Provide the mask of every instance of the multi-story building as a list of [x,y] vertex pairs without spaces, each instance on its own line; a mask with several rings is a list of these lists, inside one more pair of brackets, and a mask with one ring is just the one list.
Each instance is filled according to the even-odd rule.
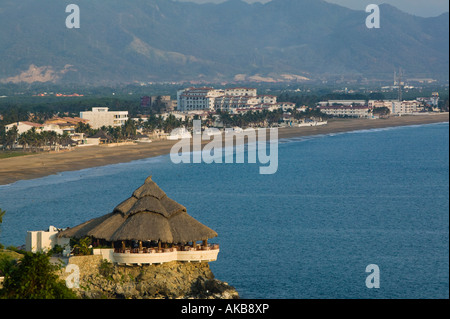
[[418,100],[404,101],[390,100],[380,101],[370,100],[367,105],[371,108],[376,108],[385,107],[389,109],[392,114],[409,114],[419,112],[423,110],[423,102]]
[[326,106],[338,105],[349,106],[355,105],[353,106],[364,106],[366,105],[366,101],[364,100],[330,100],[326,101],[322,101],[317,104],[321,107]]
[[140,107],[143,109],[150,109],[159,99],[160,105],[161,103],[164,107],[164,111],[172,111],[175,109],[176,105],[176,101],[171,100],[171,96],[163,95],[159,95],[161,96],[142,96],[141,98]]
[[257,95],[257,89],[251,88],[239,88],[217,89],[206,87],[202,88],[188,88],[177,92],[177,101],[178,103],[177,110],[182,112],[200,110],[222,110],[231,111],[234,109],[243,109],[248,108],[249,110],[255,108],[256,105],[268,105],[272,106],[277,105],[277,97],[272,95]]
[[6,132],[10,130],[15,126],[17,129],[19,135],[24,133],[32,129],[33,128],[35,128],[36,132],[40,132],[43,126],[43,124],[36,123],[27,121],[19,121],[21,122],[16,122],[6,125],[5,124],[5,128]]
[[350,117],[365,118],[369,117],[370,112],[370,108],[367,106],[363,106],[359,105],[355,106],[343,105],[332,105],[330,106],[320,106],[320,111],[328,115],[338,117]]
[[227,111],[238,108],[250,108],[260,103],[260,101],[257,97],[245,96],[226,95],[219,97],[215,98],[214,107],[217,110],[223,110]]
[[294,110],[296,108],[296,104],[291,102],[279,102],[277,103],[280,108],[284,111],[288,111],[290,109]]
[[99,107],[91,109],[93,110],[91,111],[80,112],[80,118],[88,120],[91,127],[95,129],[101,128],[103,126],[113,126],[111,127],[122,126],[128,119],[128,111],[109,111],[109,108],[105,107]]
[[181,90],[177,92],[177,110],[180,111],[209,110],[207,109],[213,110],[214,108],[215,98],[219,97],[224,95],[224,90],[217,90],[212,88],[206,87],[201,88],[190,88]]
[[257,96],[259,103],[264,104],[276,104],[277,102],[277,97],[273,95],[261,95]]
[[437,92],[433,92],[431,97],[421,97],[417,98],[417,100],[427,106],[436,107],[439,105],[439,93]]
[[256,97],[257,95],[257,89],[253,88],[237,87],[238,88],[231,88],[225,89],[225,95],[236,96],[247,96]]
[[392,113],[403,114],[414,113],[422,111],[423,109],[421,102],[420,102],[416,100],[415,100],[410,101],[394,102],[393,105]]

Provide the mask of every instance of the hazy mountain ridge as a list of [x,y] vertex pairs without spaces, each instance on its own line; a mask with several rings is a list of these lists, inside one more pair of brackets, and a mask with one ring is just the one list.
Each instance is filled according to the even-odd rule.
[[177,80],[229,80],[238,75],[280,78],[283,73],[313,78],[344,74],[374,78],[391,77],[394,68],[402,67],[409,76],[448,78],[449,54],[449,13],[433,18],[421,18],[404,13],[389,5],[381,5],[381,29],[366,29],[365,22],[368,13],[352,10],[319,0],[274,0],[266,4],[248,4],[239,0],[232,0],[218,5],[175,2],[168,0],[136,0],[124,2],[117,0],[77,1],[81,11],[81,29],[66,29],[65,24],[67,3],[55,0],[24,0],[18,3],[4,0],[0,6],[0,79],[34,79],[26,76],[17,77],[34,65],[33,73],[42,68],[56,71],[35,78],[48,80],[49,74],[55,74],[54,81],[94,83]]

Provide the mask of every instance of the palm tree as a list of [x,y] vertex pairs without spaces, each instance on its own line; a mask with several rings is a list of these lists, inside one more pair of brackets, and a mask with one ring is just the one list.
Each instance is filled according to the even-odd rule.
[[18,130],[16,126],[13,126],[11,129],[6,132],[5,139],[5,147],[12,149],[17,139],[18,135]]
[[82,122],[79,122],[76,127],[75,130],[76,133],[83,133],[89,136],[90,135],[92,135],[93,131],[92,126],[91,128],[90,124],[86,124]]
[[163,128],[165,132],[169,132],[176,128],[181,126],[181,121],[176,118],[173,114],[170,114],[163,123]]
[[86,237],[81,239],[73,246],[74,250],[78,252],[78,254],[83,255],[90,255],[91,253],[90,245],[91,243],[91,239],[88,237]]
[[207,117],[207,121],[206,122],[207,126],[211,127],[212,126],[213,126],[215,122],[215,118],[214,114],[210,113],[209,113]]
[[26,148],[28,145],[27,137],[26,133],[24,133],[20,135],[18,139],[18,143],[22,146],[24,152],[25,150],[26,152]]
[[56,147],[56,143],[58,138],[57,133],[54,131],[50,131],[48,135],[48,140],[50,148],[51,151],[53,145],[54,146]]
[[60,134],[59,140],[59,144],[67,144],[69,143],[71,139],[68,133],[66,132],[64,132],[61,136]]
[[122,128],[122,135],[126,137],[127,138],[134,138],[132,137],[136,136],[136,126],[134,120],[130,119],[129,119],[122,125],[121,130]]

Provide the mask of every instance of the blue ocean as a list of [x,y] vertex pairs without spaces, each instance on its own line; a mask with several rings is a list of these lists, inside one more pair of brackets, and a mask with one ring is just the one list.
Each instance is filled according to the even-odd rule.
[[[0,208],[7,211],[2,223],[0,242],[6,246],[24,244],[27,230],[46,230],[50,224],[60,228],[72,226],[108,213],[142,184],[148,175],[173,199],[187,207],[190,215],[218,232],[219,236],[211,241],[221,244],[218,260],[210,264],[216,277],[236,287],[241,297],[254,299],[449,298],[449,123],[433,124],[358,131],[280,140],[278,172],[272,175],[259,175],[259,164],[172,164],[169,155],[120,164],[81,170],[0,186]],[[373,264],[379,267],[379,288],[368,288],[366,267]]]

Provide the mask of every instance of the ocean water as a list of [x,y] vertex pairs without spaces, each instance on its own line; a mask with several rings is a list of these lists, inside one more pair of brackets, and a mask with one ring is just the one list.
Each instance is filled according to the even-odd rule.
[[[25,244],[26,230],[44,230],[50,225],[60,227],[73,226],[109,212],[144,182],[149,174],[170,197],[186,206],[190,215],[218,232],[219,236],[211,241],[220,244],[221,250],[217,261],[209,263],[216,277],[236,287],[242,298],[290,299],[355,298],[449,298],[449,123],[435,124],[370,130],[279,140],[279,169],[275,175],[259,175],[259,164],[173,164],[168,155],[126,163],[63,173],[52,176],[0,186],[0,207],[8,212],[3,219],[0,241],[4,246]],[[366,267],[375,263],[380,269],[380,288],[366,288]]]

